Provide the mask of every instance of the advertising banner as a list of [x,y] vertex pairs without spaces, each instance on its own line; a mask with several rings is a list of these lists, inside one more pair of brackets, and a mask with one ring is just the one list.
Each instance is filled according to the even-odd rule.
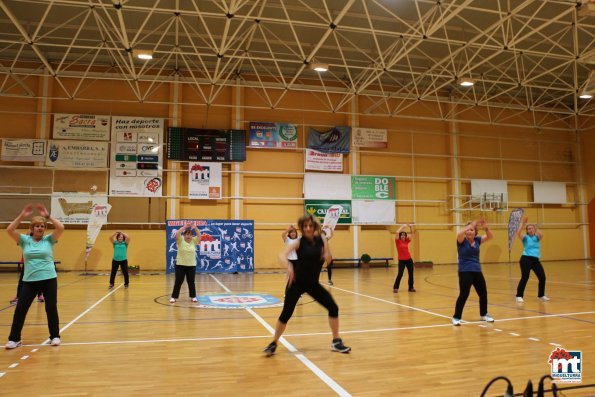
[[305,169],[308,170],[326,171],[343,172],[343,155],[340,153],[325,153],[312,149],[306,149],[306,154]]
[[90,252],[95,242],[102,227],[107,221],[107,217],[111,209],[112,208],[110,204],[104,203],[106,204],[96,204],[92,207],[91,214],[88,220],[86,245],[85,262],[87,261]]
[[338,219],[338,224],[352,224],[352,208],[351,201],[347,200],[305,200],[304,207],[305,213],[313,215],[317,217],[321,223],[321,225],[323,224],[328,210],[334,205],[338,205],[342,207],[341,213]]
[[69,168],[107,168],[108,160],[108,154],[109,150],[107,142],[102,142],[58,140],[50,140],[45,165],[50,167]]
[[188,195],[190,199],[220,199],[222,190],[222,163],[200,162],[189,162]]
[[166,273],[174,273],[177,253],[177,245],[175,238],[176,232],[188,222],[196,224],[201,233],[201,240],[196,252],[197,272],[214,273],[254,272],[254,220],[230,220],[176,219],[166,221]]
[[352,190],[352,199],[371,200],[396,200],[396,181],[395,177],[377,176],[351,176]]
[[524,211],[522,208],[516,208],[511,211],[509,218],[508,227],[508,242],[509,254],[511,252],[517,231],[520,226],[522,217],[523,217]]
[[28,139],[2,139],[2,148],[0,158],[3,161],[39,162],[44,162],[46,158],[46,140]]
[[51,212],[54,217],[64,224],[88,224],[92,210],[95,205],[106,205],[108,201],[106,196],[97,196],[83,193],[63,192],[53,192],[51,199]]
[[324,132],[318,131],[313,128],[309,128],[308,143],[307,147],[313,149],[323,152],[330,153],[338,153],[349,154],[349,150],[351,131],[351,127],[345,126],[338,126]]
[[250,130],[249,146],[253,147],[272,148],[297,148],[298,126],[295,124],[268,122],[250,122],[249,126]]
[[163,134],[164,130],[164,120],[159,118],[125,117],[113,117],[111,125],[111,152],[109,194],[115,196],[162,197]]
[[394,225],[396,222],[396,214],[395,201],[383,200],[352,200],[353,210],[353,223],[360,225]]
[[387,134],[387,130],[385,129],[357,128],[353,128],[352,135],[352,145],[355,147],[378,148],[387,148],[388,144]]
[[109,141],[110,135],[110,116],[89,115],[77,114],[55,114],[53,126],[53,139],[87,140],[102,141]]

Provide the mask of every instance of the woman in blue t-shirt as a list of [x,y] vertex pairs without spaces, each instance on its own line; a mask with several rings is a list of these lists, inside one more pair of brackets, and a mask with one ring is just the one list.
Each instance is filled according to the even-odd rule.
[[[58,241],[64,230],[63,224],[57,219],[51,216],[43,204],[37,204],[36,208],[40,215],[31,218],[28,234],[18,234],[17,229],[22,220],[33,213],[33,204],[28,204],[6,229],[10,237],[22,247],[25,264],[24,269],[23,284],[19,294],[8,342],[5,346],[7,350],[21,346],[21,333],[28,310],[39,291],[43,292],[45,299],[45,308],[47,316],[50,342],[52,346],[60,345],[59,320],[57,305],[57,277],[53,255],[53,247]],[[47,219],[54,225],[54,230],[50,235],[45,235]]]
[[112,261],[112,266],[109,283],[109,289],[114,288],[115,277],[119,267],[121,268],[124,279],[124,285],[127,289],[129,285],[128,262],[127,257],[127,249],[131,238],[123,232],[118,231],[110,236],[110,242],[113,244],[114,250]]
[[[543,233],[533,224],[528,224],[528,217],[525,217],[516,234],[518,238],[522,241],[524,249],[520,259],[521,277],[517,289],[516,299],[519,304],[524,302],[523,296],[525,288],[529,278],[532,269],[538,278],[538,298],[542,301],[547,301],[551,300],[545,294],[546,276],[542,265],[540,262],[540,243],[543,238]],[[521,233],[523,229],[526,229],[526,234]]]
[[[479,257],[481,244],[493,238],[493,234],[488,227],[486,220],[482,220],[470,222],[457,234],[458,264],[459,287],[460,291],[456,303],[455,312],[452,320],[452,324],[460,327],[463,309],[470,292],[471,286],[474,287],[479,297],[480,305],[480,321],[494,322],[494,320],[487,312],[488,301],[487,298],[487,286],[481,268]],[[478,228],[483,228],[485,232],[484,236],[478,237]]]

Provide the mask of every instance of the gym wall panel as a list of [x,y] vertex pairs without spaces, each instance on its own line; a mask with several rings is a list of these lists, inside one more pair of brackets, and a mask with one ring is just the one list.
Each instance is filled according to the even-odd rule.
[[[451,177],[451,163],[452,159],[449,157],[427,157],[422,156],[414,158],[415,170],[415,177],[426,177],[449,178]],[[443,183],[448,183],[450,182],[444,179]]]
[[460,178],[477,179],[501,179],[501,162],[497,160],[486,160],[479,158],[475,158],[471,159],[460,159],[459,163],[460,167]]
[[510,181],[536,181],[540,180],[540,174],[539,163],[535,162],[519,161],[510,160],[502,163],[502,167],[503,179]]

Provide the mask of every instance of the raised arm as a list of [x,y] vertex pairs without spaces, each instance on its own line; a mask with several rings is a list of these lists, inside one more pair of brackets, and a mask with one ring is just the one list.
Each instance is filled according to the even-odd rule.
[[407,224],[404,224],[400,226],[396,233],[397,237],[398,237],[401,232],[405,229],[406,226],[407,228]]
[[286,230],[283,231],[281,236],[283,241],[284,242],[285,242],[289,234],[289,233],[293,228],[293,226],[289,226]]
[[414,226],[411,222],[411,224],[407,224],[407,226],[408,226],[410,230],[410,234],[413,235],[415,232]]
[[469,230],[473,230],[475,229],[477,225],[477,221],[472,221],[458,232],[457,235],[457,241],[459,244],[463,242],[465,238],[466,232]]
[[113,244],[114,244],[116,240],[116,236],[118,235],[119,231],[114,232],[109,238],[112,245]]
[[17,231],[17,229],[22,220],[31,215],[33,210],[33,204],[27,204],[16,218],[7,226],[6,230],[9,235],[15,242],[19,243],[20,239],[20,235]]
[[493,238],[493,234],[491,230],[488,226],[487,222],[485,220],[481,220],[478,224],[478,227],[482,227],[485,232],[485,235],[481,237],[481,243],[487,242]]
[[524,217],[519,227],[516,232],[516,236],[521,240],[523,240],[524,236],[523,230],[525,230],[526,225],[528,222],[528,217]]
[[187,223],[179,229],[177,230],[175,238],[178,240],[184,232],[187,229],[191,227],[190,223]]
[[120,233],[122,234],[124,238],[124,242],[128,244],[129,244],[130,240],[130,236],[127,234],[123,232]]
[[538,228],[536,224],[534,225],[535,229],[535,232],[538,237],[540,241],[542,241],[544,236],[543,235],[543,234],[539,228]]
[[200,242],[201,238],[201,232],[195,222],[192,226],[196,234],[197,241]]
[[36,207],[41,216],[42,216],[49,220],[53,225],[54,229],[51,235],[54,242],[57,242],[60,237],[64,231],[65,227],[60,221],[51,215],[44,205],[40,204],[37,204]]

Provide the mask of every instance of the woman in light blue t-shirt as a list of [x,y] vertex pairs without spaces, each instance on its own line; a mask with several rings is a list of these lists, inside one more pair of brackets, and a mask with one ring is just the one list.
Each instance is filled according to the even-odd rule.
[[[542,301],[547,301],[551,300],[545,294],[546,275],[543,267],[540,261],[540,243],[543,238],[543,233],[533,224],[528,224],[528,217],[525,217],[516,234],[518,238],[522,241],[524,249],[520,261],[521,277],[517,289],[516,299],[518,303],[524,303],[523,297],[525,288],[529,278],[531,270],[535,273],[538,279],[538,299]],[[524,228],[527,234],[521,232]]]
[[[28,309],[37,295],[38,291],[44,292],[45,300],[45,307],[48,323],[50,345],[55,346],[60,345],[59,320],[57,305],[57,276],[54,263],[53,252],[53,247],[58,241],[64,230],[63,224],[57,219],[51,216],[43,204],[37,204],[36,208],[40,215],[31,218],[28,234],[18,234],[17,229],[22,220],[32,215],[33,211],[33,204],[28,204],[6,229],[10,237],[22,247],[25,265],[24,267],[23,284],[19,294],[8,342],[5,347],[11,349],[21,346],[21,333]],[[53,232],[48,235],[44,235],[47,227],[46,220],[50,220],[54,226]]]

